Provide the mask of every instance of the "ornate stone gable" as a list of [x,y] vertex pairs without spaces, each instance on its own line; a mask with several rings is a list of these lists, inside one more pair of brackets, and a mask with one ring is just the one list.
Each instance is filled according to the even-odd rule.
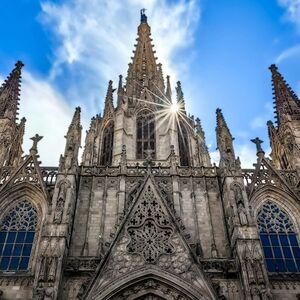
[[194,286],[196,299],[214,299],[215,297],[210,284],[205,278],[188,245],[184,239],[174,217],[156,188],[154,183],[149,176],[140,193],[132,205],[124,219],[108,251],[97,271],[95,276],[87,290],[84,299],[115,299],[114,296],[103,296],[108,295],[108,291],[119,291],[127,288],[128,284],[126,283],[121,287],[115,287],[119,282],[126,281],[129,277],[141,272],[147,272],[160,274],[164,273],[173,280],[179,280],[183,285],[190,286]]
[[295,171],[291,170],[276,170],[269,159],[263,157],[258,159],[254,172],[251,174],[245,170],[243,175],[246,180],[247,186],[246,188],[250,199],[258,190],[267,186],[272,186],[281,188],[284,191],[290,194],[294,198],[299,199],[300,192],[299,189],[299,176]]
[[4,192],[15,186],[23,183],[27,183],[36,187],[42,192],[48,200],[48,192],[47,192],[41,171],[36,155],[30,154],[24,161],[15,171],[10,174],[6,174],[2,177],[0,177],[0,181],[2,185],[0,185],[0,194],[2,191]]

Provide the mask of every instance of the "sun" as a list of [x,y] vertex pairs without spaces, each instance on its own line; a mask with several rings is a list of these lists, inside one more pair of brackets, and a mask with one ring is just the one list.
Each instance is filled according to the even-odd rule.
[[178,103],[174,102],[170,105],[170,109],[172,113],[177,114],[179,112],[179,108]]

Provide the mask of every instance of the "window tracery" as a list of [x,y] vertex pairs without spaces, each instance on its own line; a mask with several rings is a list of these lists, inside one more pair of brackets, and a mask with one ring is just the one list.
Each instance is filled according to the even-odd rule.
[[105,128],[103,132],[102,141],[101,155],[100,162],[101,165],[111,165],[112,161],[113,148],[114,130],[114,123],[112,122],[110,122]]
[[189,166],[190,162],[189,156],[189,152],[188,137],[187,131],[184,125],[183,124],[179,124],[177,132],[178,132],[178,143],[179,147],[180,165],[183,166]]
[[267,201],[260,209],[257,216],[257,221],[260,238],[264,253],[267,268],[269,272],[300,272],[300,250],[294,225],[287,213],[275,203],[271,201]]
[[34,206],[29,201],[25,200],[20,202],[8,212],[2,221],[0,227],[0,271],[23,271],[27,269],[29,262],[37,224],[38,221],[37,212]]
[[147,263],[155,263],[161,254],[172,254],[175,252],[175,248],[172,244],[170,240],[173,233],[173,229],[168,218],[161,207],[149,185],[141,201],[138,205],[133,215],[130,220],[130,226],[126,229],[131,239],[127,247],[128,253],[137,253],[142,255]]
[[144,112],[138,116],[137,119],[137,129],[136,146],[137,148],[136,153],[137,159],[143,159],[145,154],[146,149],[147,150],[152,150],[155,154],[155,126],[154,115],[150,113]]

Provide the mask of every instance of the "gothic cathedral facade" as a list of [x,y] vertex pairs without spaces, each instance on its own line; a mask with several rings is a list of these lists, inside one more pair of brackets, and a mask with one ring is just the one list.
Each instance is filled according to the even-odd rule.
[[0,299],[36,299],[137,300],[264,299],[300,299],[300,101],[285,81],[275,65],[270,66],[277,120],[275,126],[271,121],[267,123],[272,153],[266,158],[259,138],[253,139],[257,149],[257,159],[253,169],[243,169],[234,151],[233,138],[220,108],[216,112],[216,135],[220,158],[219,166],[212,164],[200,120],[186,114],[184,96],[180,82],[176,85],[175,110],[172,103],[172,91],[169,77],[164,80],[161,66],[156,59],[146,15],[142,10],[133,60],[129,65],[126,81],[120,76],[117,90],[109,81],[103,114],[94,116],[87,132],[81,162],[77,162],[81,141],[80,107],[77,107],[66,134],[65,152],[60,158],[58,167],[43,167],[39,160],[38,149],[39,135],[33,136],[31,150],[23,156],[22,145],[26,119],[17,120],[22,63],[18,61],[0,89]]

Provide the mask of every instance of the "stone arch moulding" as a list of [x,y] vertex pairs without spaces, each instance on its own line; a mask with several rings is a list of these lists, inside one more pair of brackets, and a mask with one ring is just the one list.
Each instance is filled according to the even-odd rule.
[[274,202],[287,212],[292,221],[295,226],[298,237],[299,239],[300,227],[300,220],[295,216],[299,216],[300,212],[300,206],[296,200],[289,194],[280,189],[273,186],[266,186],[256,192],[250,200],[250,204],[253,210],[253,213],[256,219],[258,211],[265,201],[269,200]]
[[27,183],[23,183],[13,187],[13,188],[2,192],[0,195],[0,223],[6,215],[19,201],[25,200],[30,201],[37,211],[38,221],[36,228],[36,236],[33,243],[29,264],[28,273],[33,274],[35,268],[36,258],[38,254],[39,247],[38,246],[40,243],[42,227],[48,210],[48,204],[43,193],[37,188]]
[[110,285],[106,285],[104,289],[99,290],[93,295],[88,295],[87,300],[133,300],[140,299],[140,297],[152,294],[159,297],[158,299],[174,300],[178,299],[189,300],[199,300],[214,299],[206,295],[207,291],[200,291],[198,287],[191,284],[175,276],[164,271],[155,269],[155,267],[151,267],[144,270],[132,273],[121,278],[117,281],[113,281]]
[[48,211],[48,202],[43,193],[36,187],[26,182],[19,184],[7,190],[2,191],[0,194],[0,218],[9,210],[11,206],[19,200],[26,199],[31,202],[35,205],[38,212],[38,215],[42,221],[45,217]]

